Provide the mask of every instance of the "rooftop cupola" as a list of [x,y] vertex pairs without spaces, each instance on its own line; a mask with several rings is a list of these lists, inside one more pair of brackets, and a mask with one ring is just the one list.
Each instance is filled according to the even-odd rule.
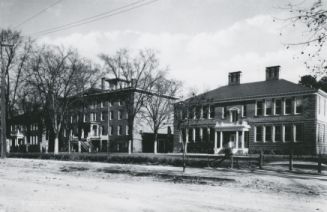
[[240,83],[240,81],[241,71],[236,71],[238,72],[230,72],[228,78],[229,76],[229,84],[227,85],[239,85]]
[[274,66],[266,67],[266,81],[273,80],[279,80],[279,76],[280,66],[278,65],[279,66]]

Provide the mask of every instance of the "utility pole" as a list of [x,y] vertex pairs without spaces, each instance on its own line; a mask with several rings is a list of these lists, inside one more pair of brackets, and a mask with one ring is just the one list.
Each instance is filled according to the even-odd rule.
[[3,47],[12,47],[13,45],[3,43],[3,35],[1,35],[0,46],[0,50],[1,68],[1,96],[0,101],[1,101],[0,105],[1,109],[0,117],[1,125],[0,124],[1,130],[0,134],[1,144],[1,157],[2,159],[6,157],[7,150],[6,133],[6,88],[5,69],[3,57]]

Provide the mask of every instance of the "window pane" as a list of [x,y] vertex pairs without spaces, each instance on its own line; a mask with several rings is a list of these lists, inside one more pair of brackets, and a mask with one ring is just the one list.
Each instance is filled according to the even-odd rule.
[[296,113],[302,113],[303,109],[303,99],[301,98],[297,98],[296,101]]
[[285,102],[285,114],[291,114],[292,112],[292,99],[286,99]]
[[292,126],[290,125],[286,125],[285,128],[285,141],[289,141],[288,142],[292,141]]
[[212,106],[210,106],[210,118],[214,118],[215,114],[215,108],[212,104]]
[[263,127],[261,126],[257,126],[256,129],[256,141],[262,141],[263,129]]
[[272,113],[272,101],[270,100],[266,100],[265,104],[266,102],[266,115],[271,115]]
[[275,141],[281,141],[281,136],[282,130],[281,126],[275,126]]
[[296,141],[303,141],[303,125],[301,124],[297,124],[296,127]]
[[280,115],[281,114],[282,102],[282,101],[278,99],[278,100],[275,101],[275,113],[276,115]]
[[257,114],[258,116],[263,115],[263,101],[258,101],[257,104]]
[[272,141],[272,127],[270,126],[266,126],[265,130],[266,128],[265,140],[268,141]]

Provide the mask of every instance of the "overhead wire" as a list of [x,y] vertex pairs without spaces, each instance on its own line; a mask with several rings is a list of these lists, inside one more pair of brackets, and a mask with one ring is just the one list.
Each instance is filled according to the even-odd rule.
[[62,25],[31,33],[30,35],[44,35],[56,32],[61,31],[67,30],[82,25],[94,22],[99,20],[117,15],[128,12],[135,9],[151,4],[160,0],[145,1],[147,0],[139,0],[128,4],[99,14],[85,18]]
[[50,5],[45,8],[42,9],[33,15],[23,21],[18,24],[17,24],[12,28],[16,29],[21,26],[33,19],[35,18],[49,9],[54,6],[58,4],[64,0],[57,0],[57,1]]

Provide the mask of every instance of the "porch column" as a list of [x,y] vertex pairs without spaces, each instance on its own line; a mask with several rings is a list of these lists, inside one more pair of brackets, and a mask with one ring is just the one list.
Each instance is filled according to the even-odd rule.
[[245,148],[244,141],[244,137],[245,131],[244,130],[240,131],[242,132],[241,135],[241,148],[244,149]]
[[194,144],[196,139],[195,138],[196,133],[196,129],[194,127],[192,132],[193,134],[192,139],[193,137],[193,139]]
[[217,154],[218,153],[217,148],[217,131],[215,131],[214,134],[214,154]]
[[[182,138],[183,140],[183,133],[181,128],[180,130],[179,133],[180,131],[179,136],[179,143],[182,143],[183,142]],[[185,132],[186,132],[186,131],[185,130]]]
[[84,129],[82,129],[81,132],[81,138],[84,138]]
[[78,144],[78,152],[81,153],[81,141],[79,139]]
[[220,148],[223,148],[223,131],[220,131]]
[[203,139],[203,128],[201,126],[199,129],[200,139],[201,142]]
[[238,149],[239,143],[239,131],[236,131],[235,135],[236,133],[236,149]]
[[285,125],[282,125],[282,142],[285,143]]

